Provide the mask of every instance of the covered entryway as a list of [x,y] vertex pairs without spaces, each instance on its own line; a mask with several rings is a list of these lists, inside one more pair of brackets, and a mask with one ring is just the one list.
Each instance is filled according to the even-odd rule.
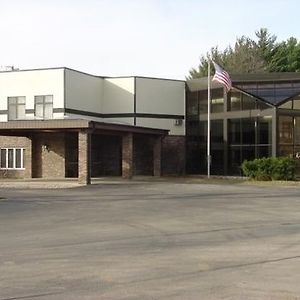
[[24,165],[27,170],[25,178],[68,178],[77,177],[80,184],[90,184],[91,177],[112,176],[121,176],[129,180],[134,175],[146,175],[161,176],[161,158],[162,138],[168,134],[168,130],[162,130],[149,128],[106,123],[84,120],[54,120],[40,121],[33,120],[31,121],[12,121],[0,124],[0,135],[7,137],[3,139],[11,148],[18,139],[26,139],[24,159],[26,160]]

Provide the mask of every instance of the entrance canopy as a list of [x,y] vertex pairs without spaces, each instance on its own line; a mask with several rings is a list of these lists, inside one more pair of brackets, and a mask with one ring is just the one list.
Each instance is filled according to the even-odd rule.
[[[162,138],[168,134],[168,130],[108,123],[77,119],[70,120],[32,120],[0,122],[0,135],[5,138],[3,146],[7,148],[18,148],[22,149],[24,156],[26,155],[24,168],[28,178],[33,177],[37,178],[68,177],[78,177],[79,182],[85,184],[90,183],[91,174],[100,168],[107,167],[116,169],[120,168],[120,172],[123,178],[131,178],[134,174],[134,167],[142,163],[151,166],[153,176],[160,176],[161,172],[161,148]],[[18,141],[22,141],[25,146],[17,145]]]
[[144,127],[126,125],[92,121],[87,120],[77,119],[68,120],[64,119],[65,120],[20,120],[16,121],[0,122],[0,135],[24,135],[25,133],[44,132],[59,131],[57,130],[69,131],[88,130],[92,133],[93,132],[101,131],[102,135],[106,132],[110,134],[114,134],[121,135],[125,133],[135,133],[157,135],[159,136],[168,134],[168,130],[159,129]]

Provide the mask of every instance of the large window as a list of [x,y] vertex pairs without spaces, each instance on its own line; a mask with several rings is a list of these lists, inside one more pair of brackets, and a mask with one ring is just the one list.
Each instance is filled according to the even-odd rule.
[[26,151],[22,148],[1,148],[0,151],[0,169],[24,169],[24,151]]
[[235,175],[240,174],[240,166],[244,160],[251,160],[255,158],[267,157],[271,156],[272,136],[272,121],[270,117],[258,117],[256,118],[234,119],[230,119],[228,124],[229,132],[228,130],[229,144],[228,154],[229,160],[229,174]]
[[199,105],[198,96],[198,92],[189,92],[188,96],[189,98],[189,102],[188,100],[186,110],[187,114],[187,118],[188,118],[192,119],[194,116],[198,117],[199,115]]
[[25,119],[25,112],[26,98],[24,97],[8,97],[8,119],[11,120]]
[[[197,113],[201,115],[207,115],[208,109],[208,91],[206,90],[200,90],[197,95],[196,92],[191,93],[188,95],[187,110],[188,115],[197,114]],[[223,112],[224,110],[224,102],[223,89],[216,89],[211,91],[211,112],[214,113]]]
[[283,81],[279,82],[275,82],[271,80],[270,82],[251,82],[237,83],[234,85],[248,93],[256,97],[261,98],[274,105],[278,105],[279,104],[286,99],[290,98],[299,91],[299,82]]
[[44,95],[42,96],[35,96],[35,116],[36,118],[47,119],[52,119],[53,117],[53,96],[51,95]]
[[280,116],[279,119],[279,144],[293,144],[293,130],[294,124],[293,117],[287,116]]
[[282,104],[278,107],[281,109],[290,109],[299,110],[300,108],[300,95],[297,95],[295,96]]
[[229,109],[230,111],[251,110],[258,109],[263,110],[269,108],[270,108],[270,106],[255,98],[237,91],[233,91],[228,95],[230,95],[229,102]]
[[[224,100],[223,89],[216,89],[211,91],[212,95],[211,96],[211,112],[214,113],[219,112],[223,112],[224,110]],[[207,100],[207,95],[206,98]]]
[[278,128],[279,142],[279,146],[278,155],[281,156],[287,156],[292,157],[296,155],[298,156],[300,152],[299,153],[300,147],[300,117],[294,116],[295,117],[289,116],[279,116]]

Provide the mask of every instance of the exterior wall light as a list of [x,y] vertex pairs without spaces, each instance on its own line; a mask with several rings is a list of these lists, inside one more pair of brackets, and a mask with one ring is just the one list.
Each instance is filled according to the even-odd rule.
[[48,144],[43,144],[42,146],[42,150],[45,151],[49,152],[50,150],[50,148]]

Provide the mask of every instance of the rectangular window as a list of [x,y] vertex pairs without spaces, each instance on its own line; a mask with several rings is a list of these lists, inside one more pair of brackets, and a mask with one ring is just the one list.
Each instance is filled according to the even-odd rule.
[[3,169],[1,168],[6,168],[6,149],[1,149],[0,153],[1,155],[0,168]]
[[41,96],[35,96],[35,116],[36,118],[47,119],[52,119],[53,117],[53,96],[51,95],[43,95]]
[[229,99],[230,107],[230,111],[237,111],[241,110],[242,94],[240,92],[236,92],[232,91],[229,95],[230,95],[230,101]]
[[15,168],[18,169],[22,168],[22,149],[15,149]]
[[228,132],[229,138],[229,143],[232,145],[237,145],[241,144],[241,133],[242,135],[241,126],[241,120],[239,119],[233,119],[229,120],[229,134]]
[[14,149],[10,149],[6,150],[8,151],[8,160],[7,158],[8,163],[8,167],[9,169],[13,169],[14,167]]
[[219,89],[215,90],[212,90],[211,101],[211,111],[212,113],[219,112],[223,112],[224,110],[224,98],[223,89]]
[[24,155],[24,151],[26,151],[22,148],[1,148],[0,151],[0,169],[24,169],[24,160],[23,162]]
[[187,117],[194,116],[198,116],[199,114],[199,108],[198,93],[196,92],[189,92],[189,101],[187,103],[187,109],[186,107],[187,113]]
[[24,97],[8,97],[8,119],[11,120],[25,119],[25,114],[26,98]]
[[293,118],[289,116],[281,116],[280,115],[278,124],[279,136],[279,143],[282,144],[292,144],[293,142]]

